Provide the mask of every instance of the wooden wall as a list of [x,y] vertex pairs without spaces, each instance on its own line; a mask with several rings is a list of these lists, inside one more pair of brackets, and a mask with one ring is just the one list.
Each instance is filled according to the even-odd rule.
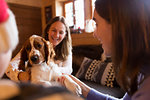
[[41,8],[39,7],[28,6],[24,5],[16,4],[8,3],[8,4],[10,8],[13,12],[15,15],[18,28],[19,32],[19,43],[16,49],[16,51],[15,49],[12,56],[15,56],[21,48],[25,41],[33,34],[41,35],[42,34],[42,30],[41,15]]
[[16,4],[25,5],[37,7],[41,7],[42,4],[42,0],[4,0],[8,3],[12,3]]
[[71,34],[72,40],[72,44],[73,46],[82,45],[93,45],[100,44],[100,40],[99,42],[96,38],[94,38],[92,33],[82,33],[80,34]]

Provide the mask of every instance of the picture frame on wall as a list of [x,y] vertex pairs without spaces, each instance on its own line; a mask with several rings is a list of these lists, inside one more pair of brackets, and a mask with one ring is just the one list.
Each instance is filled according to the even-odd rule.
[[52,6],[50,5],[51,6],[46,6],[45,9],[45,13],[46,25],[49,21],[50,20],[52,19]]

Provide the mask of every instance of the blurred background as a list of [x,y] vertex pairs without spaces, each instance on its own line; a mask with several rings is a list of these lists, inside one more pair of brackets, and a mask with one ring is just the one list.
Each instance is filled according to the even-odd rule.
[[95,0],[6,0],[7,4],[8,2],[9,7],[13,12],[15,14],[18,28],[19,32],[19,44],[15,51],[13,53],[13,57],[19,51],[25,41],[26,40],[33,34],[41,35],[44,30],[45,27],[47,22],[52,18],[55,16],[60,16],[58,15],[64,16],[67,20],[69,24],[72,35],[73,45],[88,44],[98,44],[99,42],[95,39],[93,38],[92,34],[87,34],[93,32],[92,24],[91,20],[93,15],[94,5]]

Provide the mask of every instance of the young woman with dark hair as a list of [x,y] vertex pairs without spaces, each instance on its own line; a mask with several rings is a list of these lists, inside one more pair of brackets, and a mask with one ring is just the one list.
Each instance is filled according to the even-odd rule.
[[[96,0],[95,5],[94,17],[92,18],[95,20],[96,24],[96,28],[94,34],[94,36],[98,38],[101,41],[103,49],[105,54],[111,56],[113,61],[116,78],[118,82],[122,89],[126,91],[126,95],[123,98],[123,100],[150,100],[150,94],[149,96],[150,90],[150,36],[150,0]],[[85,84],[73,76],[70,75],[74,80],[75,81],[81,86],[83,95],[88,100],[116,100],[117,98],[112,97],[96,91]],[[63,85],[63,81],[61,79],[62,83]]]

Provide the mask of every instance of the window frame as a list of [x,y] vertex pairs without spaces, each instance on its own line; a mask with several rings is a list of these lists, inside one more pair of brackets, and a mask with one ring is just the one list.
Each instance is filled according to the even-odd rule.
[[94,10],[92,3],[93,0],[90,0],[91,13],[91,19],[93,19],[93,15],[94,13],[93,10],[94,12],[93,8]]
[[[65,9],[65,5],[68,3],[71,3],[72,1],[73,5],[73,25],[76,25],[76,21],[75,12],[75,1],[77,0],[72,0],[64,2],[63,6],[64,14],[63,12],[65,18],[66,16],[65,11],[66,13]],[[85,29],[85,6],[83,10],[84,10],[84,29],[80,29],[83,30]],[[85,5],[85,0],[84,1],[84,7]]]

